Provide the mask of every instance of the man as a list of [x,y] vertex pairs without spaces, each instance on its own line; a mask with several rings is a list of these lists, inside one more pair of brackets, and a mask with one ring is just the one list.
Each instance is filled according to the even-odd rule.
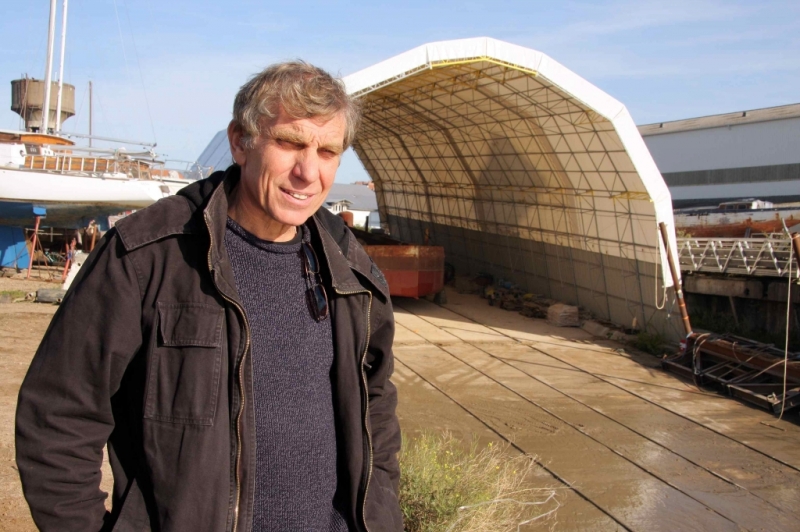
[[[396,456],[400,445],[392,371],[393,314],[384,278],[340,219],[320,208],[332,184],[343,151],[351,144],[359,114],[340,81],[307,63],[295,62],[271,66],[244,85],[237,95],[228,132],[234,165],[120,221],[99,243],[72,286],[44,338],[21,389],[17,414],[17,460],[24,491],[36,523],[42,530],[285,531],[403,530],[397,497],[399,472]],[[107,441],[114,478],[111,513],[106,513],[99,485],[102,450]]]

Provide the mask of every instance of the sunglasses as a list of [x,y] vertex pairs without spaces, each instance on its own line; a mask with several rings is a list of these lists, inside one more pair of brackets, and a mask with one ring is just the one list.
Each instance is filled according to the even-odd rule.
[[316,254],[310,243],[303,241],[302,246],[304,254],[304,263],[307,282],[309,287],[306,292],[307,300],[310,309],[316,321],[323,321],[328,317],[329,311],[329,307],[327,295],[325,290],[321,283],[320,269]]

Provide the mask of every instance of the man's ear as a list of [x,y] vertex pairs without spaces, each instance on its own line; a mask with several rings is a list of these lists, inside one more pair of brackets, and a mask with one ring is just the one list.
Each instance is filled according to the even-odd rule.
[[243,140],[244,134],[240,126],[235,121],[231,121],[228,126],[227,131],[231,154],[234,162],[240,166],[243,166],[246,160],[246,156],[247,152],[243,144]]

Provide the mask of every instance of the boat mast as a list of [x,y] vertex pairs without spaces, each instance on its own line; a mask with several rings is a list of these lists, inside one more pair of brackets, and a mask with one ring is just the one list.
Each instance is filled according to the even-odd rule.
[[60,132],[61,128],[61,113],[62,103],[63,81],[64,64],[67,23],[68,0],[63,0],[62,9],[62,28],[61,39],[60,62],[57,103],[56,116],[56,132]]
[[89,81],[89,88],[88,86],[89,92],[89,137],[88,139],[89,143],[89,147],[92,147],[92,81]]
[[42,132],[47,134],[49,126],[49,111],[51,95],[52,69],[52,59],[54,43],[55,24],[56,14],[56,0],[51,0],[50,5],[50,15],[48,37],[48,42],[45,79],[45,95],[43,107],[42,124]]

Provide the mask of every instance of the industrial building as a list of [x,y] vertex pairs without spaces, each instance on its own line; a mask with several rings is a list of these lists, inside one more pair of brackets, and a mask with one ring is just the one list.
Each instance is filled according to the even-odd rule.
[[639,126],[639,130],[670,191],[675,208],[698,206],[715,206],[724,202],[750,198],[780,203],[800,201],[800,103],[776,107],[736,112]]

